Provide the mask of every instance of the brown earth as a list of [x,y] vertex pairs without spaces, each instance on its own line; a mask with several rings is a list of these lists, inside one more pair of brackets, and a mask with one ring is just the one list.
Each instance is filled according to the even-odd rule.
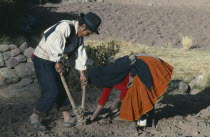
[[[193,36],[194,46],[206,49],[210,49],[210,1],[206,0],[200,0],[199,2],[195,0],[167,0],[158,1],[156,0],[134,0],[136,1],[116,0],[114,2],[108,0],[103,3],[84,3],[86,4],[73,3],[47,4],[43,6],[33,7],[33,15],[40,19],[40,25],[44,24],[44,28],[62,19],[76,19],[81,11],[85,13],[89,11],[95,12],[101,16],[103,22],[99,36],[93,35],[87,39],[99,40],[116,39],[143,44],[154,46],[163,46],[168,43],[175,47],[181,47],[179,35]],[[49,131],[45,133],[35,131],[27,122],[28,117],[32,112],[32,108],[37,98],[16,100],[17,99],[0,99],[0,137],[84,137],[82,136],[93,137],[116,136],[120,137],[129,136],[131,137],[136,136],[127,132],[126,127],[129,122],[122,121],[116,117],[111,121],[106,117],[108,108],[117,96],[119,92],[113,91],[111,96],[105,107],[105,109],[101,114],[99,120],[89,125],[79,125],[68,129],[63,127],[61,114],[54,109],[52,110],[47,118],[43,120],[43,123],[48,126]],[[186,95],[172,92],[173,88],[170,94],[164,96],[156,105],[156,115],[157,129],[150,127],[138,130],[139,136],[146,137],[175,137],[179,136],[206,137],[210,136],[209,127],[210,105],[209,101],[210,95],[210,88],[208,87],[195,95]],[[97,89],[89,89],[87,93],[86,117],[88,118],[95,108],[97,103],[97,99],[100,95],[101,91]],[[77,92],[76,95],[80,96],[81,92]]]
[[[104,136],[122,137],[127,136],[131,137],[138,136],[127,132],[126,128],[129,123],[121,120],[117,117],[111,119],[107,116],[109,111],[109,107],[119,94],[117,91],[113,91],[105,107],[104,111],[101,112],[97,121],[91,124],[87,125],[83,125],[79,124],[75,127],[69,128],[63,128],[63,120],[60,113],[54,109],[50,112],[48,117],[43,120],[43,124],[46,125],[49,131],[44,133],[45,132],[39,132],[33,129],[27,122],[27,118],[31,113],[34,102],[36,98],[28,100],[16,101],[12,100],[8,101],[2,101],[0,107],[0,136],[3,137],[84,137],[106,137]],[[155,117],[157,125],[156,128],[150,127],[142,129],[138,129],[139,136],[146,137],[175,137],[179,136],[184,137],[188,136],[197,137],[206,137],[210,136],[209,128],[210,128],[209,118],[210,110],[209,95],[210,97],[210,88],[207,88],[195,95],[188,95],[173,93],[166,95],[155,105],[156,109],[156,115]],[[97,90],[88,90],[86,109],[86,118],[89,118],[95,108],[97,99],[101,92]],[[74,95],[81,96],[81,92],[74,93]],[[112,116],[116,115],[116,111],[112,113]],[[78,103],[79,98],[77,98]]]
[[[41,7],[36,7],[34,8],[36,12],[35,15],[39,20],[42,20],[41,24],[48,26],[55,23],[59,20],[64,19],[78,19],[79,13],[83,12],[86,13],[90,11],[95,12],[101,17],[103,22],[101,27],[99,36],[95,35],[89,37],[88,39],[99,40],[114,39],[137,43],[139,44],[151,46],[164,46],[168,44],[174,47],[181,47],[181,40],[180,35],[192,37],[193,41],[193,47],[198,48],[210,49],[210,2],[207,0],[200,0],[199,2],[195,0],[174,0],[160,0],[162,1],[154,0],[130,0],[129,2],[126,0],[115,0],[113,3],[112,0],[108,0],[103,3],[74,3],[70,2],[61,4],[51,4],[49,3]],[[47,13],[46,8],[51,11]]]

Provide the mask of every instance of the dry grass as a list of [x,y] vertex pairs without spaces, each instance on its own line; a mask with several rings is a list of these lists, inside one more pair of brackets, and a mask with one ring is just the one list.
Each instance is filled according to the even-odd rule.
[[191,49],[193,45],[192,46],[193,42],[193,39],[191,37],[185,36],[180,35],[182,45],[184,50],[190,50]]
[[[188,82],[194,77],[200,74],[204,74],[204,75],[209,82],[210,78],[210,51],[208,51],[197,49],[190,50],[185,50],[174,48],[170,46],[158,47],[150,47],[145,45],[135,44],[124,42],[115,41],[120,45],[120,52],[114,57],[117,58],[126,55],[130,54],[132,52],[144,52],[155,55],[164,60],[170,64],[174,67],[174,72],[173,79],[180,79],[185,81]],[[97,45],[101,43],[103,43],[99,41],[88,41],[86,42],[90,45]],[[171,44],[166,44],[169,45]]]

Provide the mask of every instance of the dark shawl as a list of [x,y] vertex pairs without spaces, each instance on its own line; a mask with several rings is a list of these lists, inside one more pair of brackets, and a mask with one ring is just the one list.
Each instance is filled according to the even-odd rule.
[[149,69],[146,63],[143,61],[139,59],[136,59],[136,61],[133,65],[129,65],[131,64],[130,58],[129,60],[128,56],[125,56],[118,59],[112,64],[104,66],[97,66],[90,69],[89,74],[89,78],[88,76],[89,83],[94,85],[98,87],[105,88],[110,88],[122,82],[124,78],[128,75],[129,71],[133,76],[138,75],[138,76],[148,89],[151,90],[151,87],[153,83],[152,81],[152,77]]

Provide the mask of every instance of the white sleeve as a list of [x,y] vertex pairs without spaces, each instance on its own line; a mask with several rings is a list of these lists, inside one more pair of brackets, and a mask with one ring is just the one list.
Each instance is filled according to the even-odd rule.
[[78,50],[74,52],[76,58],[75,63],[75,68],[78,70],[86,70],[87,66],[86,68],[87,58],[87,56],[84,44],[83,44],[79,46]]

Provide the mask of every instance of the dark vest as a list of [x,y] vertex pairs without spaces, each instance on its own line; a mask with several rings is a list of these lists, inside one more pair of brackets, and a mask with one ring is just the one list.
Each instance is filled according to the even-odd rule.
[[[76,33],[75,27],[71,24],[68,25],[70,25],[70,29],[71,33],[70,33],[69,37],[66,38],[65,49],[64,50],[64,54],[70,55],[72,53],[77,49],[79,45],[77,43],[77,46],[73,48],[70,46],[72,41],[73,40]],[[56,24],[44,34],[45,40],[47,40],[47,39],[54,30],[55,32],[56,27],[61,23],[61,21]]]

